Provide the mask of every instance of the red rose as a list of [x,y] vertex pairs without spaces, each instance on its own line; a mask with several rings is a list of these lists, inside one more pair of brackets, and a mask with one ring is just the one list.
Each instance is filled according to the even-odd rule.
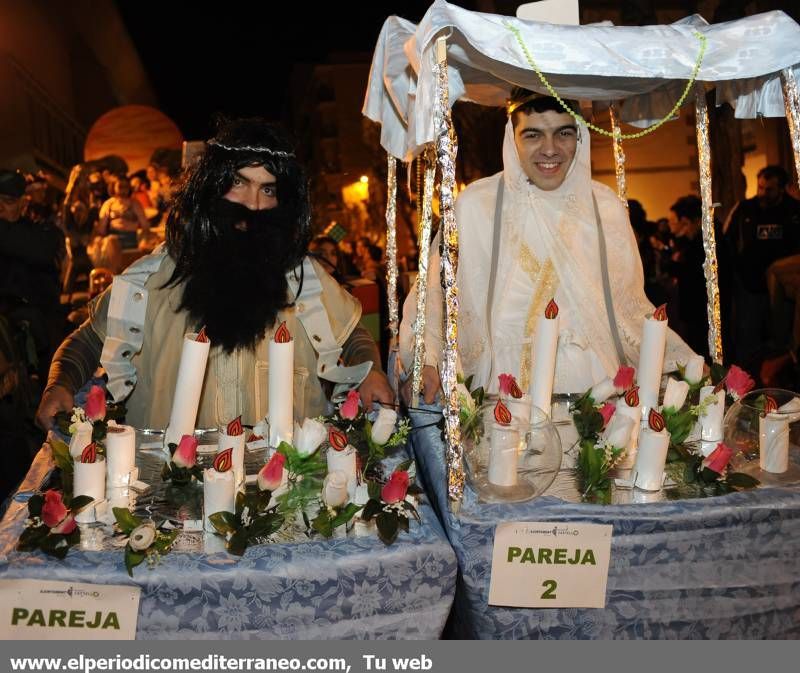
[[409,485],[409,476],[407,471],[394,471],[388,481],[383,487],[381,491],[381,499],[388,504],[404,501]]
[[51,533],[58,534],[68,535],[74,531],[77,526],[73,514],[69,513],[59,524],[51,529]]
[[196,463],[196,459],[198,442],[197,438],[191,435],[183,435],[172,457],[173,462],[177,467],[192,468]]
[[739,399],[752,389],[755,383],[748,373],[735,365],[732,365],[729,370],[724,380],[725,386],[728,391],[735,399]]
[[603,418],[603,427],[607,426],[610,420],[614,414],[616,410],[616,406],[610,402],[606,402],[599,410],[599,412]]
[[356,390],[350,390],[345,401],[340,408],[340,414],[343,419],[350,420],[355,419],[359,412],[360,396]]
[[87,418],[92,421],[104,420],[106,413],[106,401],[105,390],[100,386],[95,385],[91,387],[88,393],[84,409]]
[[705,458],[702,464],[706,468],[718,474],[722,474],[732,457],[734,452],[733,449],[720,442],[711,454]]
[[634,383],[635,373],[635,368],[622,365],[619,369],[613,380],[615,388],[620,392],[630,389]]
[[62,522],[68,514],[68,510],[62,499],[62,494],[58,491],[51,489],[44,494],[44,501],[41,512],[41,517],[43,521],[49,528],[53,528]]
[[259,472],[257,476],[258,488],[263,491],[275,491],[280,485],[282,480],[284,464],[286,459],[283,454],[276,452]]

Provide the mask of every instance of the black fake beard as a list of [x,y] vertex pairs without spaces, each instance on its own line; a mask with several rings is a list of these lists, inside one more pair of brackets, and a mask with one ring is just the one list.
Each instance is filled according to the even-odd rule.
[[212,221],[215,233],[195,263],[191,274],[185,283],[181,308],[187,309],[198,327],[204,325],[212,344],[221,345],[228,353],[239,347],[254,348],[256,343],[264,337],[267,329],[274,326],[278,311],[290,305],[288,298],[287,260],[294,257],[296,223],[289,213],[279,207],[267,210],[252,211],[241,205],[221,199],[212,207]]

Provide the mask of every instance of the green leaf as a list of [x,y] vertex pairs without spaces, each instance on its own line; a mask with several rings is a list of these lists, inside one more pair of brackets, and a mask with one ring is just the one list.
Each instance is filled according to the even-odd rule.
[[726,481],[731,487],[746,489],[754,488],[760,484],[759,480],[745,473],[733,472],[727,475]]
[[67,444],[57,439],[51,439],[50,445],[54,461],[57,467],[63,471],[61,472],[72,472],[74,468],[73,459],[69,452],[69,448]]
[[471,375],[463,382],[465,387],[468,391],[471,391],[472,383],[473,383],[474,375]]
[[216,530],[219,533],[223,535],[236,532],[237,528],[237,521],[235,516],[233,513],[225,511],[220,511],[209,515],[209,520]]
[[380,500],[380,495],[382,488],[381,484],[372,480],[367,481],[368,488],[368,492],[369,498],[376,500]]
[[17,549],[20,551],[31,551],[39,548],[43,541],[48,535],[49,531],[48,526],[42,525],[34,527],[28,527],[23,530],[18,540]]
[[333,524],[328,511],[326,507],[322,507],[317,516],[311,521],[311,528],[327,538],[331,537],[333,533]]
[[[146,556],[145,552],[132,551],[130,545],[126,545],[125,549],[124,558],[125,566],[129,576],[133,578],[133,568],[134,568],[143,562]],[[120,508],[114,508],[115,510]]]
[[93,498],[89,496],[84,495],[80,495],[73,498],[72,499],[69,506],[73,514],[80,512],[87,507],[93,502]]
[[151,546],[161,554],[163,555],[167,553],[171,547],[180,532],[176,530],[174,531],[162,532],[158,531],[156,538]]
[[171,479],[172,475],[172,471],[169,463],[165,462],[162,467],[161,471],[161,475],[162,481],[167,481]]
[[404,461],[397,466],[394,470],[396,473],[397,471],[404,472],[408,472],[410,468],[414,463],[413,458],[408,460]]
[[414,517],[417,521],[417,522],[421,523],[421,519],[417,510],[411,503],[407,501],[403,501],[402,504],[403,509]]
[[362,517],[365,521],[369,521],[383,509],[383,505],[380,500],[374,499],[370,499],[363,508]]
[[250,538],[265,537],[275,533],[280,529],[284,522],[284,518],[277,514],[267,514],[259,517],[253,521],[249,527],[249,534]]
[[142,524],[142,520],[135,516],[126,508],[118,507],[114,507],[112,510],[118,525],[123,534],[128,535],[138,526]]
[[721,365],[713,362],[710,366],[710,371],[712,384],[715,386],[727,376],[727,368]]
[[397,538],[399,528],[397,512],[382,512],[376,516],[376,520],[379,538],[387,545],[391,545]]
[[243,555],[248,545],[249,534],[244,528],[234,533],[228,541],[226,547],[229,553],[239,556]]
[[410,532],[409,531],[409,522],[408,518],[401,516],[397,518],[398,526],[399,530],[401,530],[406,533]]
[[335,528],[347,523],[363,508],[363,507],[350,502],[346,507],[338,512],[331,522],[332,527]]

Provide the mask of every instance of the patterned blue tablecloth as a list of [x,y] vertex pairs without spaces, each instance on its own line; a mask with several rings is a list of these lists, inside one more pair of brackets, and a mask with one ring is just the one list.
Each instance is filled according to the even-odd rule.
[[[417,429],[412,435],[417,463],[458,558],[459,575],[453,619],[456,636],[467,638],[500,639],[639,639],[646,638],[715,639],[800,638],[800,487],[764,488],[719,497],[654,503],[603,506],[569,502],[547,495],[526,503],[510,505],[480,504],[468,485],[458,516],[448,512],[444,452],[438,427],[421,427],[430,424],[430,414],[411,414]],[[488,606],[488,598],[495,524],[504,521],[567,521],[614,525],[605,609],[519,609]]]
[[0,526],[0,579],[35,578],[102,584],[137,585],[142,589],[136,639],[321,639],[437,639],[441,634],[453,601],[457,570],[456,558],[429,503],[424,498],[419,509],[423,524],[411,523],[410,534],[402,533],[393,546],[387,547],[375,536],[265,545],[248,549],[243,557],[232,556],[223,551],[211,554],[172,551],[152,571],[143,565],[136,569],[132,581],[125,572],[122,551],[86,551],[74,547],[63,562],[38,553],[21,553],[13,550],[26,518],[25,493],[39,488],[51,468],[49,449],[40,451]]

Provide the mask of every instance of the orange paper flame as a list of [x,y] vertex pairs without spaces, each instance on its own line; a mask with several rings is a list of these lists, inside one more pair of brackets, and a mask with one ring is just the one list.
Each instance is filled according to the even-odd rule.
[[666,303],[661,305],[654,311],[653,315],[653,319],[660,321],[666,321],[667,319]]
[[498,400],[494,410],[494,415],[495,419],[499,424],[504,425],[508,425],[512,422],[512,417],[511,413],[501,400]]
[[277,330],[274,335],[274,339],[275,343],[289,343],[292,339],[291,335],[286,325],[285,321],[283,321]]
[[213,466],[216,471],[222,473],[229,471],[232,467],[232,457],[233,449],[232,447],[218,453],[213,460]]
[[348,446],[348,439],[346,434],[340,430],[332,426],[329,430],[328,437],[329,444],[337,451],[342,451]]
[[229,436],[238,436],[243,434],[243,427],[241,421],[241,416],[239,416],[227,424],[226,433]]
[[82,452],[80,458],[80,463],[95,463],[97,455],[97,449],[96,445],[93,441],[85,447]]
[[662,432],[665,428],[665,422],[663,416],[659,412],[652,408],[649,413],[648,421],[649,427],[655,432]]
[[640,402],[639,397],[639,388],[640,387],[636,386],[625,392],[624,399],[626,403],[629,407],[638,407]]
[[557,304],[554,299],[551,299],[547,305],[544,314],[546,319],[552,320],[556,318],[559,312],[559,308]]
[[197,334],[195,341],[199,343],[206,343],[209,341],[208,337],[206,333],[206,328],[204,325]]

